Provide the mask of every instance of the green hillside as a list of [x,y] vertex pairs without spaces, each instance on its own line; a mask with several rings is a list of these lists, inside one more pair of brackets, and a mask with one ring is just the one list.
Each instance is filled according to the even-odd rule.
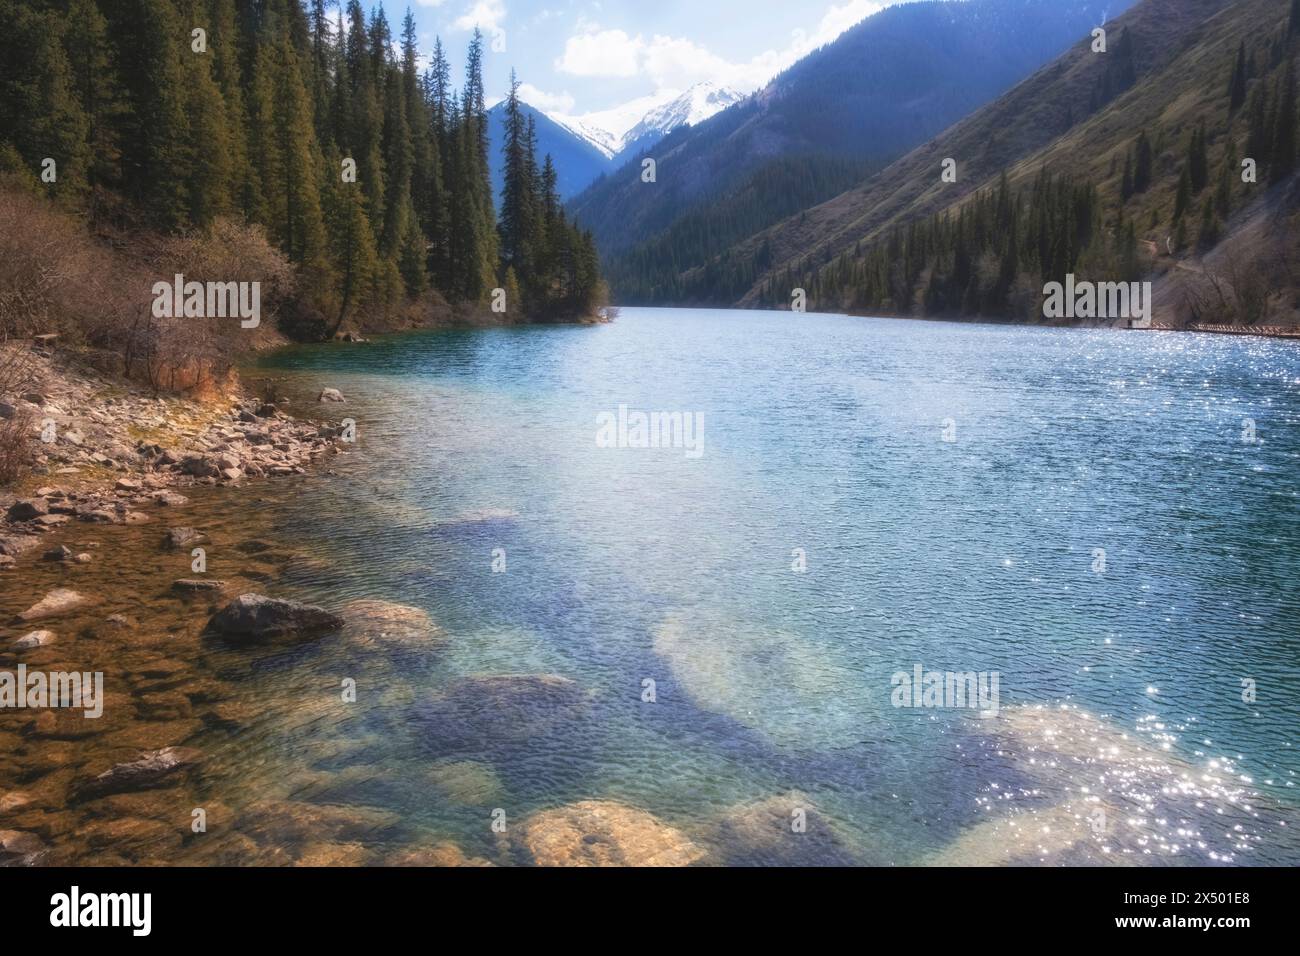
[[[1107,26],[1107,53],[1095,53],[1087,39],[1002,97],[854,188],[732,249],[712,265],[718,271],[769,262],[739,302],[787,307],[794,287],[808,290],[808,308],[1029,320],[1041,315],[1041,284],[1068,271],[1107,281],[1177,272],[1193,284],[1219,261],[1233,264],[1232,287],[1214,309],[1195,308],[1194,295],[1159,290],[1160,320],[1292,322],[1285,253],[1295,151],[1294,65],[1299,43],[1287,0],[1146,0]],[[1250,155],[1260,165],[1257,184],[1242,183],[1240,160]],[[942,182],[942,161],[957,161],[957,182]],[[1283,294],[1262,294],[1246,286],[1281,282]],[[1234,252],[1235,243],[1248,241],[1252,254]]]

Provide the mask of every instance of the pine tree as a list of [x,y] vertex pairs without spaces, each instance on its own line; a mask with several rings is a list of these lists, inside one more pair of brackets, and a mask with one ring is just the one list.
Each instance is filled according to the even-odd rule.
[[77,28],[64,31],[64,42],[73,76],[74,87],[87,123],[85,142],[88,153],[86,180],[89,193],[88,214],[92,225],[98,221],[102,189],[116,184],[120,160],[117,123],[124,106],[110,57],[108,24],[92,0],[70,0],[67,22],[77,24]]
[[190,134],[184,107],[184,84],[181,66],[180,43],[189,38],[169,0],[124,0],[101,8],[109,18],[110,34],[118,59],[118,73],[128,106],[121,120],[122,167],[125,190],[164,227],[173,228],[185,224],[189,204],[187,190]]
[[1135,149],[1135,160],[1133,184],[1134,192],[1139,194],[1147,191],[1151,185],[1153,162],[1153,151],[1145,130],[1142,130],[1137,139]]
[[1191,138],[1187,165],[1193,194],[1198,196],[1208,183],[1209,175],[1206,125],[1203,119],[1198,127],[1194,129]]
[[[188,140],[186,144],[186,174],[187,222],[205,227],[218,216],[230,214],[232,206],[232,178],[231,155],[233,149],[224,100],[213,76],[214,55],[210,52],[198,53],[186,48],[181,58],[184,97],[183,103],[188,125]],[[206,22],[206,16],[197,0],[182,0],[181,7],[184,21],[191,23]]]
[[46,185],[48,193],[71,202],[79,200],[87,186],[89,159],[86,143],[90,124],[77,93],[74,71],[63,45],[65,23],[54,10],[31,10],[28,4],[0,4],[0,61],[0,131],[10,132],[12,142],[32,176],[41,175],[46,158],[54,161],[57,180]]
[[1276,183],[1291,174],[1296,164],[1297,148],[1296,143],[1297,109],[1294,60],[1289,59],[1283,76],[1280,81],[1281,88],[1277,98],[1276,116],[1272,138],[1272,153],[1270,167],[1270,180]]
[[1184,164],[1181,171],[1177,187],[1173,220],[1178,223],[1186,212],[1190,203],[1192,191],[1191,178],[1187,168]]
[[328,333],[331,339],[347,320],[356,305],[366,303],[371,293],[378,271],[379,264],[371,227],[366,217],[364,195],[359,183],[343,183],[340,178],[330,179],[327,190],[332,259],[334,269],[339,279],[339,299],[338,310]]
[[1269,124],[1270,115],[1267,91],[1264,82],[1256,85],[1249,98],[1248,112],[1248,136],[1246,150],[1248,158],[1253,158],[1259,165],[1267,165],[1270,159],[1273,131]]
[[1232,71],[1229,85],[1230,113],[1235,113],[1245,102],[1247,90],[1247,74],[1245,45],[1243,41],[1239,46]]
[[213,76],[218,86],[225,110],[227,154],[229,168],[230,198],[233,209],[246,219],[252,219],[263,206],[261,184],[254,174],[248,151],[248,133],[249,119],[245,106],[243,78],[240,62],[240,39],[234,0],[213,0],[208,44],[212,61]]

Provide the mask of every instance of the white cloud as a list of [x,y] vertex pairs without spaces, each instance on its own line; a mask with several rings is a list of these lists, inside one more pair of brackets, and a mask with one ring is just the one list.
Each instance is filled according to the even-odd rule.
[[470,30],[477,27],[486,33],[493,33],[501,28],[502,22],[507,18],[507,12],[503,0],[478,0],[461,16],[453,22],[453,27],[460,30]]
[[446,0],[416,0],[418,5],[424,7],[440,7]]
[[528,83],[521,83],[519,89],[519,97],[528,104],[544,112],[550,112],[567,113],[575,107],[575,99],[566,92],[555,94],[548,93]]
[[579,22],[579,32],[567,39],[564,52],[553,64],[558,72],[587,77],[629,77],[644,75],[653,81],[657,89],[684,88],[702,81],[709,81],[743,92],[753,91],[809,53],[835,39],[847,29],[869,16],[902,0],[847,0],[829,7],[812,34],[796,29],[785,49],[764,51],[743,62],[731,62],[691,39],[657,34],[647,41],[642,35],[631,36],[621,29],[604,29],[588,21]]
[[555,70],[577,76],[598,77],[631,77],[639,73],[639,60],[644,44],[640,37],[632,38],[623,30],[590,30],[568,38],[564,52],[555,62]]

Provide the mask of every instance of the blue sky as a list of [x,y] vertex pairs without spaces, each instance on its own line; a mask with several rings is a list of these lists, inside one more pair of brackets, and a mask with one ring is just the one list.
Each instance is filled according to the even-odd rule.
[[[528,102],[549,111],[578,114],[607,109],[633,99],[669,89],[679,91],[706,79],[750,93],[781,69],[865,17],[899,0],[382,0],[396,37],[408,5],[415,14],[422,52],[427,52],[437,34],[450,54],[457,86],[463,78],[464,51],[475,23],[488,37],[484,79],[493,100],[505,93],[511,68],[517,69]],[[379,0],[362,0],[367,9]]]

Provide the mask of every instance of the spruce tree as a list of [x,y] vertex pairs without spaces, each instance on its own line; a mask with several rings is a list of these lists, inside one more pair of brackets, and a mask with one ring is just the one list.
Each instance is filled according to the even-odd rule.
[[1294,59],[1289,59],[1281,80],[1281,88],[1277,98],[1277,105],[1272,138],[1272,153],[1270,167],[1270,180],[1276,183],[1291,174],[1295,167],[1297,151],[1296,141],[1297,109],[1295,81]]
[[1244,41],[1239,46],[1232,70],[1229,87],[1230,113],[1235,113],[1245,102],[1247,90],[1246,54]]

